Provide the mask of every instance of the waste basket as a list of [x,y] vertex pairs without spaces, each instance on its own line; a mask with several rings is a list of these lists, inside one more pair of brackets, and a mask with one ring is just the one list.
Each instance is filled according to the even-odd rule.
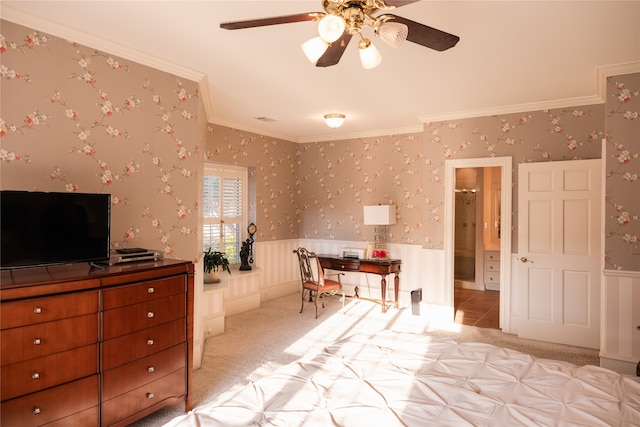
[[422,300],[422,289],[416,289],[411,291],[411,300],[412,314],[415,315],[420,315],[420,303]]

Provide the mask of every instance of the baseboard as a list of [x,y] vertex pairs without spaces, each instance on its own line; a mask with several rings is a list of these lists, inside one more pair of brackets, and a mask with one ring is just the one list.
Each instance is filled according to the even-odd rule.
[[629,359],[625,360],[609,356],[603,355],[601,352],[600,357],[600,366],[620,373],[626,375],[636,376],[636,368],[639,361],[633,361]]

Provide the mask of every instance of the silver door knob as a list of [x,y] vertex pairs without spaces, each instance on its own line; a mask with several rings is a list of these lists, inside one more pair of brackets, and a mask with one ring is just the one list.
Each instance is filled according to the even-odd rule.
[[521,262],[526,263],[528,262],[533,263],[533,261],[528,259],[529,258],[524,257],[521,257],[520,260]]

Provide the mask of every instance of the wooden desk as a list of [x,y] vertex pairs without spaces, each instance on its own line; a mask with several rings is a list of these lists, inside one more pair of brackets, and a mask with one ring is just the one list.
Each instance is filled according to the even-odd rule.
[[[395,273],[394,282],[394,308],[398,308],[399,280],[399,275],[401,268],[401,259],[355,259],[345,258],[335,255],[317,255],[323,269],[329,269],[338,271],[370,273],[381,275],[381,291],[382,297],[380,301],[382,306],[382,313],[387,312],[386,297],[386,276],[391,273]],[[358,287],[355,287],[355,297],[359,299],[358,292]]]

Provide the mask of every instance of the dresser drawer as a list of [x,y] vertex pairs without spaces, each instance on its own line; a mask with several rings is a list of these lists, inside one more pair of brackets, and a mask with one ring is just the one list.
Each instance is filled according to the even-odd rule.
[[182,318],[159,326],[109,340],[105,341],[102,346],[102,370],[111,369],[159,352],[168,348],[186,341],[186,319]]
[[499,272],[485,272],[484,275],[484,279],[485,285],[490,284],[495,284],[499,285],[500,283],[500,276]]
[[102,425],[107,426],[115,423],[153,406],[158,404],[167,399],[172,398],[179,398],[185,395],[186,391],[186,374],[185,369],[181,369],[169,375],[135,389],[125,394],[118,397],[102,403]]
[[1,362],[2,366],[40,357],[87,345],[98,342],[98,314],[81,316],[18,328],[9,329],[0,331],[0,339],[2,355]]
[[41,323],[59,319],[75,317],[98,312],[99,304],[98,306],[99,298],[98,291],[90,291],[65,295],[31,299],[20,301],[2,303],[0,307],[0,324],[2,329],[7,329],[22,326]]
[[132,285],[111,288],[103,291],[103,310],[109,310],[115,308],[161,298],[182,293],[186,293],[186,281],[184,276],[148,281]]
[[484,255],[484,261],[495,261],[499,262],[500,260],[500,252],[496,251],[486,251]]
[[106,311],[103,314],[103,339],[106,340],[159,325],[186,316],[186,294],[183,293],[159,299]]
[[99,411],[99,407],[96,406],[57,420],[51,423],[46,424],[46,427],[68,427],[72,426],[85,427],[99,427],[100,418]]
[[98,372],[98,344],[87,346],[27,361],[4,366],[0,372],[1,384],[0,393],[2,401],[42,390],[89,376]]
[[490,273],[496,273],[500,272],[500,264],[499,262],[491,261],[486,261],[484,265],[484,271]]
[[0,408],[0,424],[4,427],[25,427],[42,425],[85,410],[94,407],[98,407],[98,376],[94,375],[80,380],[19,398],[2,402]]
[[186,348],[184,343],[170,348],[161,352],[130,363],[114,369],[103,372],[102,391],[102,400],[108,400],[138,387],[142,384],[146,384],[169,374],[186,366]]

